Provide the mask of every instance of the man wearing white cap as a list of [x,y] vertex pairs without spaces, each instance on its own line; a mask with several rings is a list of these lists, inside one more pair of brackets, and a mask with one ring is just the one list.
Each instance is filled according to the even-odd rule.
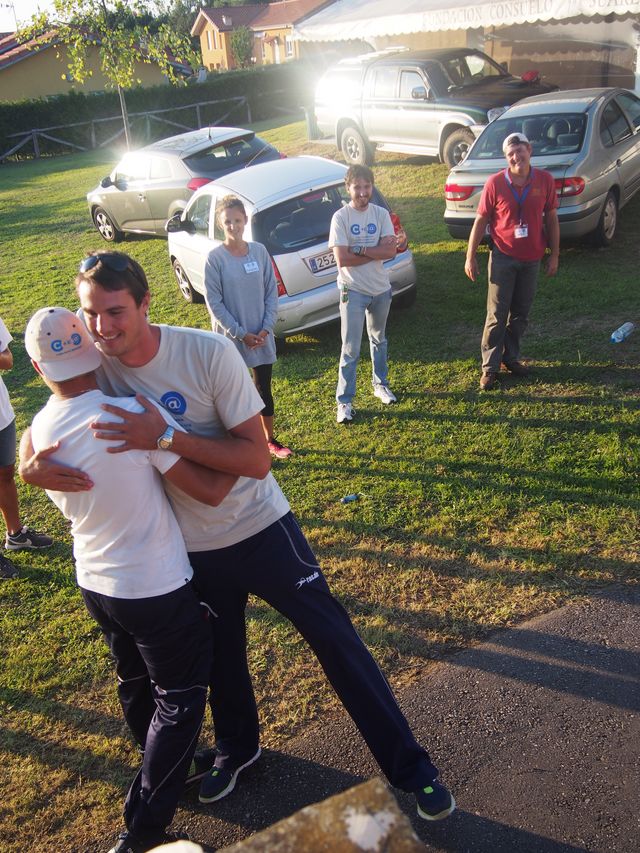
[[[118,853],[141,853],[175,837],[167,833],[194,754],[205,708],[211,658],[211,632],[191,582],[193,575],[183,538],[162,486],[160,475],[196,499],[215,506],[224,498],[237,478],[205,469],[170,452],[133,450],[115,455],[107,453],[109,445],[95,440],[89,425],[100,416],[102,403],[115,403],[129,412],[143,410],[134,398],[110,398],[99,390],[95,373],[102,359],[81,319],[65,308],[51,307],[38,310],[26,326],[25,346],[35,368],[53,393],[45,406],[34,418],[30,435],[35,449],[57,446],[51,459],[69,466],[79,466],[90,474],[94,487],[87,491],[46,491],[51,499],[71,522],[77,581],[87,608],[100,627],[116,663],[119,696],[126,721],[144,754],[142,766],[128,791],[124,813],[127,828],[113,849]],[[181,429],[169,414],[161,411],[172,429]]]
[[469,241],[464,272],[474,282],[478,274],[476,251],[488,228],[493,242],[488,273],[487,315],[482,340],[482,374],[479,387],[485,391],[494,389],[501,365],[516,376],[527,376],[530,370],[521,360],[520,346],[536,291],[540,263],[548,246],[550,251],[546,266],[546,275],[553,276],[557,272],[559,256],[559,227],[557,213],[558,202],[553,177],[549,172],[531,166],[532,147],[524,133],[511,133],[504,139],[503,149],[507,162],[507,169],[489,177],[483,191]]

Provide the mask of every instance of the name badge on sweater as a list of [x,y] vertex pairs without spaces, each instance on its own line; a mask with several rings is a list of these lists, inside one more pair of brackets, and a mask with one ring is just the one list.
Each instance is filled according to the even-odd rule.
[[528,225],[520,223],[520,225],[515,227],[515,238],[526,238],[528,235]]
[[249,261],[244,263],[244,269],[247,274],[257,272],[259,272],[259,264],[255,261]]

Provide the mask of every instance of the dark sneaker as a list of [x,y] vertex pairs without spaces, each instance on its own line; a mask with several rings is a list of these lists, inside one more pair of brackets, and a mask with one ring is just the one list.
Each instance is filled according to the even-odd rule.
[[200,786],[199,799],[200,803],[208,803],[216,801],[223,798],[232,792],[235,786],[237,778],[240,772],[255,762],[261,756],[261,749],[259,746],[257,751],[253,757],[243,764],[237,767],[214,767],[212,771],[203,778]]
[[128,832],[123,832],[119,837],[117,843],[108,853],[145,853],[165,844],[169,844],[181,840],[189,840],[189,836],[185,832],[169,833],[164,833],[162,837],[153,842],[144,843],[137,840]]
[[494,389],[496,385],[497,378],[497,374],[489,371],[484,371],[481,376],[479,385],[481,391],[488,391]]
[[0,579],[14,579],[18,577],[20,573],[18,567],[11,561],[2,554],[0,552]]
[[531,372],[530,368],[524,363],[520,361],[515,361],[513,362],[505,363],[504,362],[502,366],[509,372],[515,376],[528,377]]
[[190,766],[185,784],[188,785],[200,780],[214,768],[215,761],[218,753],[215,748],[196,751]]
[[283,445],[273,437],[272,439],[267,442],[270,454],[276,458],[281,459],[289,458],[294,452],[288,447]]
[[5,543],[5,550],[37,549],[50,547],[53,543],[53,539],[46,535],[40,534],[24,525],[17,533],[13,534],[7,533]]
[[454,798],[448,790],[436,779],[432,781],[425,787],[415,792],[417,803],[417,812],[419,816],[426,820],[433,821],[444,819],[454,811],[456,806]]

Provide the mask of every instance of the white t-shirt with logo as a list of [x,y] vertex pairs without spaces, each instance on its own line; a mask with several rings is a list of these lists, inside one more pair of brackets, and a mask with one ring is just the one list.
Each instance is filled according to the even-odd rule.
[[[212,332],[194,329],[160,325],[160,349],[151,361],[140,367],[131,368],[124,365],[116,358],[103,356],[102,370],[114,394],[140,393],[161,404],[186,431],[205,437],[222,438],[232,429],[260,412],[265,407],[232,341]],[[194,500],[167,482],[166,487],[189,551],[213,550],[235,544],[263,530],[287,513],[291,507],[270,472],[263,480],[241,477],[218,507],[211,507]]]
[[81,492],[63,492],[47,490],[49,497],[72,523],[73,547],[78,585],[82,588],[116,598],[133,599],[153,597],[171,592],[188,582],[193,575],[180,529],[163,488],[161,475],[171,469],[181,458],[172,452],[135,450],[111,455],[106,450],[112,443],[95,438],[88,424],[105,416],[100,404],[109,403],[136,412],[143,409],[133,398],[122,399],[105,396],[101,391],[93,390],[72,398],[51,397],[44,408],[35,416],[32,426],[32,441],[36,451],[59,441],[61,445],[52,457],[54,461],[79,468],[89,474],[94,484],[90,490]]
[[[377,246],[381,238],[395,235],[389,212],[383,207],[369,203],[365,211],[357,211],[350,203],[334,213],[331,222],[328,247]],[[356,266],[339,267],[337,282],[339,287],[346,284],[348,288],[370,296],[376,296],[387,291],[390,287],[389,274],[381,260],[373,260],[365,264]]]
[[[12,407],[7,389],[1,377],[0,378],[0,430],[5,429],[16,418]],[[0,317],[0,353],[5,351],[13,339],[6,326],[3,320]]]

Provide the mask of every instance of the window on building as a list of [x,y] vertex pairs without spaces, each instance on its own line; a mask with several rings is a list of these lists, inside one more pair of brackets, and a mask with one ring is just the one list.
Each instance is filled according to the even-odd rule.
[[212,32],[213,49],[217,49],[218,47],[217,30],[216,32],[215,28]]
[[293,37],[290,35],[285,35],[285,53],[286,57],[292,57],[294,54],[294,48]]
[[212,32],[209,30],[206,31],[207,46],[208,50],[212,50]]

